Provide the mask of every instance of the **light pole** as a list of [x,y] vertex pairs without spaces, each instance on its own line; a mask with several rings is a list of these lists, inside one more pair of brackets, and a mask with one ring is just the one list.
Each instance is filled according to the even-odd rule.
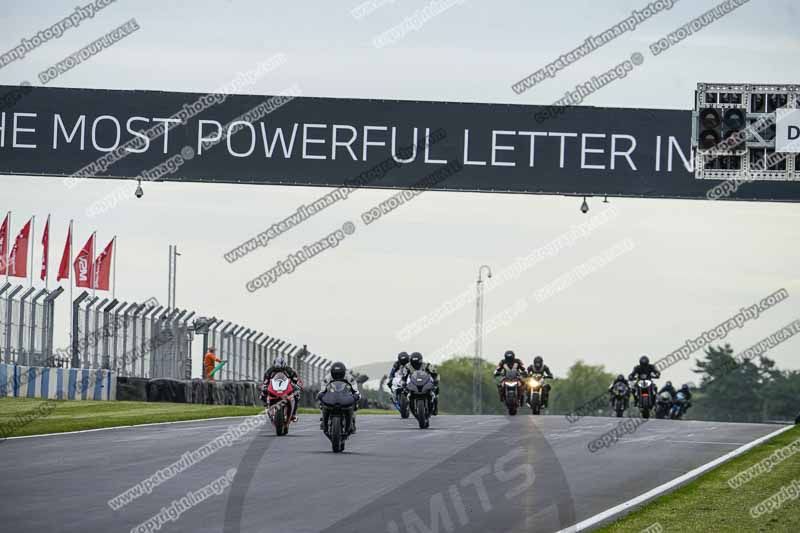
[[177,250],[177,245],[169,245],[169,252],[168,277],[168,298],[167,309],[170,310],[176,308],[176,292],[177,270],[177,257],[181,255]]
[[485,270],[488,278],[492,278],[491,268],[487,265],[482,265],[479,269],[476,284],[476,308],[475,331],[475,353],[473,365],[473,414],[480,414],[481,410],[482,384],[482,348],[483,326],[483,274]]

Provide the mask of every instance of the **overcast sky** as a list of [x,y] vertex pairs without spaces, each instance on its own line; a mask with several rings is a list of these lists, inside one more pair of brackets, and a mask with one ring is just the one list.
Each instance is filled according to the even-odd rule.
[[[601,199],[590,199],[588,216],[579,212],[579,198],[428,192],[371,226],[359,225],[356,233],[265,290],[248,293],[243,284],[282,259],[392,195],[390,191],[362,190],[232,265],[221,254],[326,192],[318,188],[193,184],[147,183],[143,199],[130,198],[105,215],[87,219],[85,207],[120,186],[118,181],[98,180],[69,191],[60,179],[12,176],[0,180],[0,210],[14,210],[13,234],[32,213],[37,216],[36,243],[46,214],[52,214],[52,263],[58,262],[69,219],[74,218],[78,247],[96,228],[100,246],[118,234],[117,297],[128,300],[167,299],[167,245],[176,243],[180,252],[177,297],[180,306],[256,328],[353,365],[392,359],[399,350],[432,353],[474,325],[473,303],[404,343],[396,336],[402,327],[473,286],[480,264],[489,264],[496,272],[602,211]],[[645,5],[643,1],[482,2],[467,0],[454,5],[389,47],[375,48],[371,40],[430,2],[424,0],[388,1],[360,20],[350,12],[362,2],[160,1],[119,0],[80,25],[0,70],[0,84],[38,83],[38,73],[134,16],[142,29],[52,82],[50,86],[209,92],[280,52],[288,61],[256,82],[247,93],[271,95],[296,85],[308,96],[541,104],[550,104],[577,84],[610,67],[714,6],[715,1],[684,0],[522,95],[515,95],[510,85]],[[642,353],[657,359],[781,287],[792,297],[725,339],[741,350],[797,318],[800,310],[800,215],[796,205],[663,200],[611,199],[617,215],[588,236],[486,295],[485,319],[505,312],[513,319],[484,338],[484,355],[493,360],[510,347],[528,363],[536,353],[560,376],[578,359],[627,373]],[[597,106],[689,109],[698,81],[796,83],[800,38],[796,25],[800,11],[794,0],[754,0],[583,102]],[[74,11],[75,0],[31,0],[5,4],[0,35],[2,52]],[[611,263],[543,302],[515,311],[515,302],[627,238],[634,246]],[[769,353],[783,368],[799,368],[797,338]],[[66,343],[67,303],[63,297],[57,310],[57,345]],[[675,381],[693,379],[691,362],[680,363],[665,375]]]

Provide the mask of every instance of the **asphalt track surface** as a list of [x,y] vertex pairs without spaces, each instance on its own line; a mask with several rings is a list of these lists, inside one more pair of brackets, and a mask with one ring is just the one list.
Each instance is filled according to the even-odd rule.
[[287,437],[276,437],[271,425],[262,426],[114,512],[107,501],[180,458],[184,453],[201,447],[243,419],[202,421],[0,441],[0,530],[12,532],[68,531],[93,532],[129,531],[190,491],[195,491],[234,468],[238,469],[232,486],[152,531],[223,532],[253,531],[286,532],[346,531],[350,532],[557,531],[630,499],[779,428],[773,425],[650,420],[608,447],[590,453],[588,444],[617,425],[621,419],[588,417],[571,424],[562,416],[434,416],[429,430],[419,430],[415,420],[384,415],[358,416],[358,433],[348,440],[344,454],[333,454],[315,415],[303,415]]

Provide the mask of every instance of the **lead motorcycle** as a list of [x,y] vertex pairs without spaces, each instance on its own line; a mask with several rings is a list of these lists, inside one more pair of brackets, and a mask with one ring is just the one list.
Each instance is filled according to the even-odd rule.
[[528,395],[528,403],[531,408],[533,415],[538,415],[541,413],[541,409],[544,391],[545,379],[544,375],[540,373],[534,373],[527,379]]
[[265,406],[269,417],[275,429],[277,436],[283,436],[288,434],[289,426],[291,422],[291,415],[294,411],[294,404],[297,400],[296,396],[299,392],[299,388],[295,389],[290,378],[284,372],[278,372],[268,382],[264,384],[266,390],[265,399]]
[[523,405],[524,399],[524,393],[522,389],[524,386],[520,373],[514,369],[507,370],[501,381],[501,387],[503,391],[504,401],[510,416],[516,415],[518,408]]
[[435,386],[432,376],[427,372],[423,370],[415,370],[408,378],[406,382],[406,389],[408,393],[410,409],[418,421],[420,429],[425,429],[429,427],[431,414],[433,409],[433,403],[435,399]]
[[345,442],[352,433],[354,415],[356,404],[356,400],[348,384],[342,381],[334,381],[328,384],[320,399],[323,416],[323,432],[330,439],[333,453],[341,453],[345,448]]
[[635,385],[636,390],[635,394],[638,399],[638,406],[640,410],[642,418],[649,419],[650,413],[655,404],[655,385],[648,375],[640,374]]
[[391,389],[393,392],[393,402],[400,414],[401,418],[406,419],[410,416],[409,405],[409,399],[405,384],[409,373],[408,369],[403,367],[398,371],[396,372],[391,383]]
[[612,406],[617,417],[622,417],[624,412],[627,407],[630,394],[630,387],[625,383],[621,381],[615,383],[612,389]]

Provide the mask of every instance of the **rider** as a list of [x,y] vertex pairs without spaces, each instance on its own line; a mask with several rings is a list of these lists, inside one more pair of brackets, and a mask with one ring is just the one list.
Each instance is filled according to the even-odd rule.
[[[299,382],[299,376],[288,364],[284,356],[279,354],[264,374],[262,385],[261,398],[266,406],[267,398],[267,387],[271,379],[278,373],[284,373],[292,382],[294,389],[298,395],[302,388]],[[299,401],[293,401],[292,422],[297,422],[297,417],[296,415]]]
[[387,382],[387,386],[391,393],[392,382],[396,372],[405,367],[409,364],[410,358],[408,352],[402,351],[397,356],[397,360],[393,364],[389,372]]
[[671,381],[667,381],[663,387],[658,391],[658,395],[659,395],[664,392],[669,392],[673,401],[674,401],[676,396],[677,392],[673,385]]
[[[553,379],[553,375],[547,365],[545,365],[541,356],[536,356],[533,361],[533,364],[528,367],[527,370],[528,374],[541,374],[548,379]],[[549,398],[549,393],[551,388],[550,384],[545,383],[543,387],[542,402],[542,407],[547,407]]]
[[435,396],[433,401],[432,414],[437,416],[438,412],[439,380],[438,371],[429,363],[423,361],[423,356],[418,352],[413,352],[409,358],[409,364],[413,370],[422,370],[428,373],[433,378]]
[[691,399],[692,395],[688,384],[683,384],[680,389],[680,392],[683,393],[686,399],[686,403],[684,407],[684,413],[686,413],[691,405]]
[[[361,398],[357,385],[351,374],[347,372],[346,366],[341,362],[334,362],[330,368],[330,377],[325,378],[322,388],[316,399],[321,403],[323,397],[329,384],[333,382],[342,382],[347,384],[355,400],[354,412],[358,410],[358,404]],[[321,407],[322,413],[320,428],[324,430],[327,425],[327,411]],[[356,426],[355,413],[352,414],[351,421],[351,429],[350,433],[356,433]]]
[[[494,376],[497,377],[504,375],[508,370],[516,370],[521,375],[525,375],[525,369],[524,364],[520,359],[516,358],[515,353],[511,350],[507,350],[494,371]],[[501,380],[497,382],[497,388],[501,403],[505,401],[504,394],[504,389],[501,384]]]
[[[655,366],[650,363],[649,359],[645,354],[639,358],[639,364],[634,367],[632,372],[628,377],[629,380],[634,381],[639,379],[639,376],[643,376],[648,379],[660,378],[660,371]],[[638,390],[634,386],[634,395],[635,405],[639,406]],[[654,389],[653,384],[650,389]]]
[[[610,395],[610,402],[613,408],[613,401],[615,396],[614,391],[615,386],[619,383],[624,383],[627,389],[630,394],[630,386],[628,381],[623,374],[619,374],[608,388],[608,391]],[[625,400],[625,405],[627,409],[628,398],[626,395]]]

